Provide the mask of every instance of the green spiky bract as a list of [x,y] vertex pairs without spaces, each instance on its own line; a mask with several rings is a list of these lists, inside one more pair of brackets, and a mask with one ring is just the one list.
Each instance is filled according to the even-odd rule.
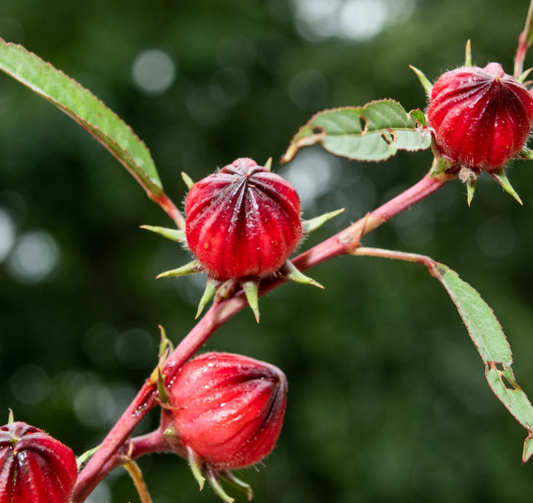
[[322,285],[313,279],[305,275],[295,267],[289,259],[284,263],[285,274],[282,275],[287,279],[301,284],[306,284],[318,287],[318,288],[325,289]]
[[207,480],[214,491],[225,503],[233,503],[235,500],[228,495],[224,490],[218,479],[217,473],[212,467],[208,466],[205,473]]
[[490,173],[491,175],[504,190],[512,196],[522,205],[523,205],[522,201],[518,194],[514,189],[510,183],[504,170],[505,169],[494,171]]
[[188,188],[188,190],[190,190],[194,184],[193,180],[184,172],[182,172],[181,175],[184,182]]
[[325,223],[336,216],[345,211],[344,208],[338,210],[321,215],[310,220],[303,221],[301,222],[302,228],[302,233],[306,235],[314,231],[320,227]]
[[162,227],[144,225],[140,228],[153,232],[173,241],[183,243],[187,243],[186,238],[185,231],[181,230]]
[[201,491],[203,489],[205,481],[206,480],[203,475],[202,465],[202,461],[199,455],[189,447],[186,447],[187,455],[188,462],[194,477],[198,483]]
[[155,278],[158,279],[164,277],[180,277],[201,272],[200,267],[198,260],[193,260],[193,261],[177,269],[167,271],[160,274]]
[[218,281],[212,278],[208,277],[205,289],[199,304],[197,313],[196,318],[200,316],[204,308],[214,296],[219,285]]
[[259,323],[260,313],[259,315],[258,303],[259,281],[255,280],[249,280],[241,283],[248,302],[250,306],[254,313],[257,323]]
[[424,73],[415,67],[410,65],[410,68],[414,71],[422,85],[428,96],[430,96],[433,88],[433,86],[431,83],[427,78]]

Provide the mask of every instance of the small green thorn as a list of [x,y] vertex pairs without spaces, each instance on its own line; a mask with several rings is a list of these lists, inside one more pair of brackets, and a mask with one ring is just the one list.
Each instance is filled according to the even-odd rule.
[[248,501],[251,501],[253,498],[253,491],[251,486],[238,478],[229,470],[224,470],[219,472],[219,476],[224,480],[233,486],[240,490],[246,492]]
[[259,323],[259,318],[260,316],[258,306],[258,301],[259,283],[258,281],[250,280],[251,281],[246,281],[242,283],[243,289],[249,304],[254,313],[257,323]]
[[470,39],[469,39],[466,44],[465,55],[465,67],[472,67],[472,62],[471,47],[471,43]]
[[182,172],[181,175],[184,182],[188,188],[190,190],[194,184],[193,180],[184,172]]
[[272,161],[272,157],[270,157],[265,164],[264,167],[267,171],[271,171]]
[[309,234],[314,231],[320,227],[329,220],[333,218],[341,213],[345,211],[344,208],[331,212],[327,213],[306,221],[302,221],[302,234]]
[[203,477],[202,470],[202,461],[199,455],[195,452],[189,447],[186,447],[187,453],[188,462],[194,477],[198,483],[201,491],[203,489],[204,485],[206,479]]
[[434,159],[431,170],[430,178],[433,178],[443,173],[450,167],[451,167],[451,163],[445,158],[443,157],[439,157]]
[[477,182],[477,178],[467,182],[467,203],[469,207],[470,207],[474,194]]
[[492,176],[502,188],[512,196],[522,205],[524,204],[521,199],[510,183],[504,170],[505,169],[500,170],[491,172]]
[[195,318],[197,319],[201,314],[204,308],[214,296],[218,287],[219,282],[212,278],[208,277],[205,290],[199,304],[197,313]]
[[533,68],[528,68],[530,69],[525,70],[522,74],[518,79],[518,80],[520,83],[524,83],[526,79],[530,73],[532,70],[533,72]]
[[233,503],[235,500],[228,495],[224,490],[218,479],[216,471],[212,468],[208,466],[206,472],[206,476],[209,483],[212,488],[217,495],[226,503]]
[[193,261],[177,269],[167,271],[160,274],[155,278],[158,279],[164,277],[179,277],[197,273],[200,272],[199,268],[199,264],[198,260],[193,260]]
[[8,424],[13,424],[14,422],[14,414],[12,409],[10,408],[8,408],[9,412],[8,417]]
[[433,86],[431,83],[424,74],[424,73],[419,70],[413,66],[410,65],[410,68],[415,72],[428,96],[431,95],[432,90]]
[[163,435],[168,438],[173,439],[178,439],[176,430],[174,426],[170,426],[164,430]]
[[324,290],[323,286],[313,279],[305,275],[297,269],[291,261],[287,260],[283,266],[289,271],[283,276],[292,281],[302,284],[306,284],[315,286]]
[[166,238],[176,242],[187,243],[186,238],[185,231],[181,230],[165,228],[163,227],[158,227],[144,225],[140,228],[145,229],[158,234]]

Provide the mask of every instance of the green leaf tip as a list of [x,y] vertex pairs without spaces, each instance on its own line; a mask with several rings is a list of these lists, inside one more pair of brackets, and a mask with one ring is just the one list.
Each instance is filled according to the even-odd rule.
[[76,458],[76,460],[78,471],[80,471],[84,466],[101,447],[103,445],[101,444],[87,451]]
[[529,428],[529,434],[524,443],[523,453],[522,458],[522,462],[523,464],[527,462],[531,457],[533,454],[533,433]]
[[306,235],[314,231],[331,219],[345,211],[345,209],[343,208],[338,210],[321,215],[310,220],[306,220],[301,222],[302,226],[302,233]]
[[523,72],[517,80],[521,83],[524,83],[526,79],[533,69],[533,68],[529,68]]
[[228,495],[223,488],[218,478],[216,471],[211,467],[207,467],[206,474],[207,479],[210,485],[215,493],[219,498],[226,503],[233,503],[235,500]]
[[523,206],[523,203],[521,199],[510,183],[504,170],[505,169],[500,170],[491,172],[491,175],[504,190],[512,196]]
[[286,279],[297,283],[310,285],[315,286],[319,288],[324,289],[322,285],[313,279],[305,275],[300,271],[297,268],[290,260],[287,260],[284,265],[287,272],[283,275]]
[[477,179],[474,179],[466,183],[467,189],[467,203],[469,207],[470,207],[474,194],[477,183]]
[[248,484],[236,477],[231,471],[227,470],[223,470],[218,473],[219,477],[221,478],[234,487],[246,493],[248,501],[251,501],[253,498],[253,490],[250,484]]
[[267,171],[271,171],[272,161],[272,157],[270,157],[265,164],[264,167]]
[[194,477],[198,483],[201,491],[203,488],[206,480],[203,475],[202,465],[202,461],[199,455],[189,447],[186,447],[187,455],[188,462]]
[[412,117],[419,123],[423,126],[427,126],[427,120],[425,114],[419,109],[415,109],[411,111],[410,110],[409,115]]
[[188,189],[189,191],[193,187],[194,183],[192,179],[184,172],[181,172],[181,174],[182,178]]
[[160,274],[155,278],[157,279],[165,277],[180,277],[201,272],[200,267],[198,260],[193,260],[193,261],[179,268],[172,270],[167,271]]
[[258,305],[259,281],[250,280],[242,283],[242,286],[249,305],[253,311],[257,322],[258,324],[260,320],[260,315]]
[[409,67],[414,71],[419,80],[427,94],[430,96],[433,88],[433,86],[422,71],[411,65]]
[[9,413],[8,414],[8,424],[13,424],[14,422],[14,414],[12,409],[10,408],[8,408]]
[[181,230],[162,227],[144,225],[139,228],[147,230],[160,235],[170,240],[177,242],[183,243],[187,243],[185,231]]
[[201,314],[206,305],[208,304],[215,294],[218,287],[219,282],[212,278],[208,277],[205,290],[200,301],[195,319],[197,319]]
[[470,39],[469,39],[466,44],[465,51],[465,67],[472,67],[472,60],[471,47],[471,43]]

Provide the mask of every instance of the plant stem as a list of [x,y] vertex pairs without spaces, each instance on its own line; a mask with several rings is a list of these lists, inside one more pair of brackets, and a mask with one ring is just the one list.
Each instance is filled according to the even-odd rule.
[[[292,262],[300,271],[304,271],[334,257],[353,253],[361,238],[398,214],[416,204],[457,176],[445,173],[430,179],[429,172],[421,181],[344,230],[296,257]],[[156,403],[157,390],[156,384],[147,380],[136,397],[103,441],[102,446],[90,460],[80,474],[75,488],[72,500],[76,503],[82,503],[97,485],[114,466],[111,461],[139,423]],[[164,367],[165,382],[168,384],[179,370],[218,328],[240,311],[247,307],[247,302],[242,290],[235,295],[226,300],[215,302],[205,315],[169,356]],[[287,281],[282,277],[264,279],[261,283],[259,295],[264,295]]]
[[167,195],[163,194],[164,195],[151,199],[155,202],[161,206],[161,207],[174,222],[179,230],[185,230],[185,219],[181,213]]
[[129,474],[133,481],[138,493],[142,503],[153,503],[147,487],[141,471],[138,465],[135,461],[127,461],[123,466]]
[[514,73],[514,78],[517,79],[522,75],[524,62],[528,50],[531,46],[531,42],[530,38],[532,34],[533,30],[533,0],[532,0],[529,8],[527,16],[524,30],[520,33],[519,39],[518,46],[515,58]]

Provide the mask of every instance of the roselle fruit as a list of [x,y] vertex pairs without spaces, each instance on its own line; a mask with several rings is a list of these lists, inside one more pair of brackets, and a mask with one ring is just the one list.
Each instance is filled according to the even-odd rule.
[[258,463],[273,450],[281,430],[286,404],[287,382],[284,373],[273,365],[240,355],[224,353],[207,353],[188,362],[179,372],[169,387],[173,419],[173,427],[180,442],[197,457],[202,469],[226,470],[246,467]]
[[260,278],[270,275],[279,269],[298,245],[302,236],[302,228],[300,220],[300,199],[295,189],[277,174],[272,173],[249,158],[241,158],[193,185],[187,196],[185,208],[186,216],[186,234],[187,244],[202,266],[213,279],[220,280],[251,278]]
[[507,162],[522,149],[528,138],[533,118],[533,98],[524,85],[506,73],[498,63],[490,63],[484,68],[474,67],[463,67],[444,73],[437,81],[432,89],[428,111],[428,123],[433,128],[438,149],[441,155],[446,156],[452,164],[460,164],[464,167],[478,171],[486,171],[490,172],[502,169]]
[[68,503],[70,499],[78,474],[75,455],[71,449],[41,430],[22,422],[14,422],[0,428],[0,503]]

